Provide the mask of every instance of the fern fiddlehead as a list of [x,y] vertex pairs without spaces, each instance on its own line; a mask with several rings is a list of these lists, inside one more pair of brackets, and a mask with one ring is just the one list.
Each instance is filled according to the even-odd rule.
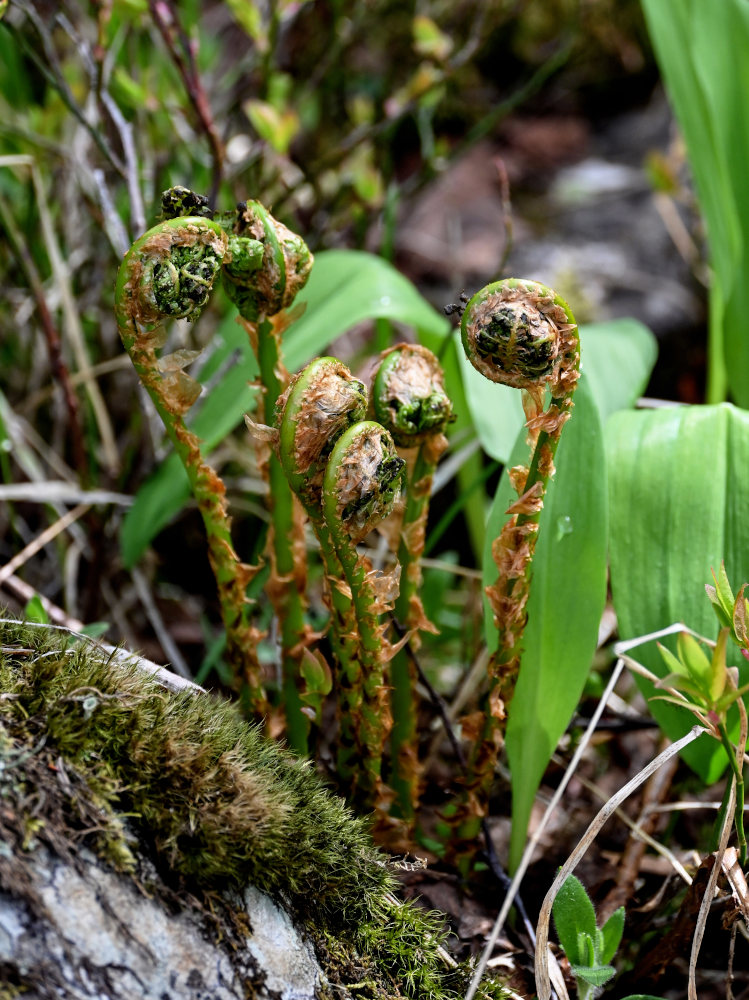
[[203,308],[219,275],[227,252],[227,238],[221,226],[202,216],[172,218],[152,228],[131,246],[119,269],[115,293],[115,311],[121,339],[142,382],[151,397],[185,469],[205,525],[210,560],[217,582],[222,616],[227,634],[228,654],[238,677],[245,683],[250,709],[260,715],[267,709],[256,652],[259,634],[250,622],[246,588],[256,569],[241,562],[233,547],[223,483],[201,455],[199,439],[186,427],[184,416],[200,394],[200,385],[182,370],[197,357],[197,352],[179,351],[164,357],[157,356],[166,339],[165,323],[172,318],[196,319]]
[[[277,403],[276,422],[279,432],[279,458],[290,485],[304,507],[318,539],[327,585],[329,606],[331,611],[329,634],[332,650],[338,664],[345,664],[352,656],[356,626],[350,598],[340,586],[343,573],[322,509],[322,491],[326,465],[336,441],[347,427],[364,418],[367,406],[367,394],[363,383],[353,378],[347,367],[336,358],[324,357],[313,361],[291,379],[290,384]],[[345,729],[346,721],[338,722]]]
[[[259,202],[249,201],[238,204],[236,211],[215,217],[227,234],[227,250],[222,269],[223,288],[237,308],[258,361],[262,394],[259,404],[259,420],[266,425],[273,423],[276,401],[288,382],[288,374],[282,362],[280,338],[286,322],[282,314],[308,279],[313,259],[303,240],[277,221]],[[268,544],[271,572],[267,588],[280,630],[282,691],[287,735],[291,747],[302,754],[308,751],[309,720],[302,711],[300,692],[302,666],[311,633],[305,621],[306,564],[302,520],[276,456],[263,447],[258,447],[258,465],[267,482],[271,523]],[[162,208],[164,215],[193,213],[211,215],[207,198],[179,186],[163,193]]]
[[[434,630],[425,616],[419,593],[421,578],[420,560],[424,549],[427,515],[433,475],[437,464],[447,445],[444,430],[453,417],[452,403],[445,390],[443,373],[438,360],[431,351],[418,345],[403,344],[384,352],[373,381],[372,406],[375,418],[390,431],[396,444],[401,448],[418,449],[410,464],[406,504],[401,526],[398,557],[401,568],[400,591],[394,606],[395,616],[400,625],[411,633],[424,629]],[[415,668],[404,650],[395,655],[391,664],[393,723],[391,742],[393,761],[391,783],[396,795],[400,813],[409,823],[413,821],[419,798],[419,772],[416,730]],[[418,635],[412,634],[411,642],[418,642]]]
[[[357,755],[359,789],[362,798],[376,809],[382,819],[389,810],[389,797],[381,777],[383,749],[390,730],[391,720],[385,669],[392,653],[380,616],[392,605],[394,581],[376,572],[367,558],[358,552],[357,543],[391,513],[403,489],[404,462],[397,454],[391,435],[375,421],[361,421],[350,426],[338,439],[327,463],[323,483],[323,513],[346,583],[356,625],[355,639],[343,669],[341,717],[343,728],[338,760],[344,775],[350,775]],[[346,740],[349,725],[353,742],[349,747]]]
[[[491,550],[499,573],[496,582],[486,590],[498,632],[498,648],[489,661],[487,702],[482,721],[470,720],[466,727],[472,738],[471,768],[464,799],[456,820],[459,841],[466,843],[475,837],[488,797],[497,756],[503,740],[507,706],[513,694],[519,669],[532,563],[547,484],[554,471],[554,458],[563,427],[570,415],[579,374],[580,349],[577,326],[568,304],[549,287],[525,279],[508,279],[485,286],[468,302],[461,320],[461,335],[466,355],[476,369],[492,381],[522,389],[531,456],[529,465],[512,468],[508,475],[519,498],[508,508],[509,517]],[[550,399],[544,410],[547,388]]]

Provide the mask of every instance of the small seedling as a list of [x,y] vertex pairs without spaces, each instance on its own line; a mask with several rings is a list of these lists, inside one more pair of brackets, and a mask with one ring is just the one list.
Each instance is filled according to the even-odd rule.
[[[728,731],[728,711],[735,703],[744,715],[743,697],[749,690],[749,685],[739,686],[738,668],[726,666],[727,643],[729,636],[746,658],[749,653],[749,634],[747,630],[747,616],[749,605],[744,596],[745,583],[735,598],[722,563],[718,577],[713,573],[715,586],[706,585],[706,591],[722,627],[709,659],[700,642],[685,631],[678,636],[676,655],[659,643],[659,650],[670,673],[658,682],[658,687],[669,687],[679,692],[682,697],[658,696],[652,700],[663,700],[692,712],[722,743],[734,775],[736,787],[736,803],[735,820],[740,862],[745,867],[747,856],[747,845],[743,822],[744,801],[743,746],[738,753],[734,750]],[[716,822],[716,832],[721,828],[728,806],[730,786],[727,786],[723,803]]]
[[[570,968],[576,982],[579,1000],[590,1000],[596,995],[596,991],[615,976],[617,970],[610,964],[622,939],[625,919],[625,912],[623,906],[616,910],[602,926],[598,928],[594,907],[581,881],[571,874],[565,881],[554,902],[552,913],[559,941],[570,964]],[[663,1000],[652,995],[629,995],[625,1000]]]

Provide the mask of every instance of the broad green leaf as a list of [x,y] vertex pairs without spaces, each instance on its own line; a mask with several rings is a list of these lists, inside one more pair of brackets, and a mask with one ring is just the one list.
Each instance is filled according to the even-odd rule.
[[[521,667],[515,693],[509,707],[506,743],[512,778],[513,802],[512,811],[511,868],[518,862],[524,844],[530,810],[544,770],[577,705],[593,657],[606,591],[606,465],[600,420],[584,375],[576,392],[574,411],[562,434],[555,462],[557,471],[548,488],[534,560]],[[505,520],[505,511],[514,498],[506,473],[502,478],[487,523],[484,562],[484,583],[494,584],[497,574],[490,547]],[[518,437],[510,464],[526,464],[529,458],[524,429]],[[488,611],[485,629],[488,647],[497,648],[497,631]]]
[[602,945],[601,945],[599,957],[602,963],[607,964],[611,962],[620,944],[623,934],[625,922],[625,911],[624,907],[619,907],[609,918],[605,923],[601,929]]
[[743,0],[723,0],[719,3],[705,3],[701,0],[642,0],[646,19],[668,93],[685,139],[702,211],[705,216],[714,274],[711,289],[709,395],[714,402],[725,393],[725,380],[734,398],[744,407],[749,406],[749,339],[746,328],[744,299],[749,277],[749,188],[746,183],[746,164],[749,159],[749,121],[746,115],[746,94],[749,90],[749,5]]
[[345,250],[331,250],[317,254],[309,282],[296,301],[307,303],[306,313],[288,332],[289,366],[293,371],[328,346],[332,340],[361,321],[381,317],[413,327],[419,334],[426,333],[443,338],[451,328],[448,321],[423,298],[411,282],[381,258],[361,251]]
[[570,875],[562,885],[553,903],[552,916],[559,941],[570,964],[584,964],[588,958],[587,949],[583,943],[586,937],[591,941],[595,940],[597,929],[594,907],[581,881],[575,875]]
[[580,330],[582,368],[588,380],[593,397],[598,407],[602,423],[614,412],[631,407],[644,392],[657,358],[657,342],[651,331],[638,321],[631,319],[619,319],[606,322],[583,325]]
[[[317,254],[309,282],[296,301],[307,304],[303,316],[290,326],[284,338],[284,360],[290,371],[297,371],[313,357],[324,353],[334,339],[362,320],[382,317],[414,327],[422,338],[443,339],[449,331],[448,321],[436,312],[407,279],[381,258],[359,251],[332,250]],[[257,373],[257,366],[245,333],[231,317],[221,325],[201,372],[203,382],[213,378],[215,383],[190,412],[190,426],[203,442],[206,455],[242,421],[245,413],[252,409],[255,392],[250,383]],[[121,537],[123,559],[128,568],[136,563],[152,539],[186,503],[190,495],[187,478],[178,459],[172,454],[142,487],[124,520]],[[220,378],[215,377],[234,356],[235,361]]]
[[491,382],[477,371],[467,359],[461,345],[458,345],[458,356],[464,393],[470,414],[483,449],[489,456],[504,464],[508,461],[514,443],[525,421],[520,392],[516,389]]
[[[606,436],[609,458],[611,583],[621,639],[632,639],[680,621],[710,639],[716,635],[714,613],[703,586],[725,558],[727,577],[740,585],[746,577],[749,551],[749,413],[723,404],[618,413],[609,420]],[[707,784],[716,781],[728,763],[718,741],[703,739],[689,746],[682,755]],[[659,701],[651,703],[652,712],[669,738],[676,739],[685,734],[695,721],[689,713]],[[662,677],[667,671],[653,643],[634,650],[632,655]],[[636,681],[647,698],[656,693],[652,685],[637,676]],[[746,661],[736,656],[744,680],[749,672]]]
[[[652,333],[636,320],[623,319],[581,326],[580,331],[582,366],[603,422],[616,410],[631,407],[645,389],[657,356],[657,345]],[[466,396],[475,427],[486,453],[502,463],[507,463],[513,444],[524,422],[521,395],[517,390],[490,382],[476,371],[461,350],[461,371]]]

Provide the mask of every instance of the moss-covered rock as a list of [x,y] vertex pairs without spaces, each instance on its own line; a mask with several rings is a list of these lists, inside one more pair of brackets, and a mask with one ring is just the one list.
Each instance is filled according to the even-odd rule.
[[[45,921],[45,906],[39,886],[40,853],[68,864],[85,881],[84,859],[95,855],[142,891],[160,899],[167,910],[191,914],[236,969],[243,964],[249,929],[244,895],[250,886],[283,905],[314,947],[325,974],[316,987],[320,996],[445,998],[462,995],[469,970],[451,967],[442,948],[442,919],[394,898],[395,882],[386,856],[373,846],[366,824],[325,788],[309,763],[294,758],[242,720],[234,707],[195,690],[171,692],[139,667],[137,656],[124,666],[94,644],[77,641],[65,633],[0,620],[0,887],[7,898],[21,899],[28,912]],[[6,962],[5,980],[25,989],[23,965]],[[262,989],[245,967],[245,995],[273,995],[277,990]],[[487,983],[486,994],[502,996],[499,986]]]

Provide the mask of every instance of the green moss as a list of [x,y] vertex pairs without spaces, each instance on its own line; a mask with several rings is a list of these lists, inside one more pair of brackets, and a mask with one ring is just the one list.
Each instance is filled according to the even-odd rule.
[[440,920],[410,904],[397,904],[391,894],[395,883],[384,856],[373,845],[365,821],[354,816],[341,800],[327,791],[310,766],[265,739],[228,704],[188,692],[176,695],[159,686],[136,667],[125,668],[106,662],[91,646],[65,645],[65,636],[0,620],[0,798],[31,802],[30,789],[53,770],[65,780],[56,780],[46,816],[34,815],[41,825],[0,832],[32,850],[37,835],[63,854],[67,851],[61,831],[89,830],[88,842],[120,870],[134,868],[134,835],[149,849],[166,883],[209,893],[250,883],[285,902],[315,933],[322,955],[345,954],[351,970],[361,967],[375,997],[395,996],[447,998],[457,994],[437,951],[442,935]]

